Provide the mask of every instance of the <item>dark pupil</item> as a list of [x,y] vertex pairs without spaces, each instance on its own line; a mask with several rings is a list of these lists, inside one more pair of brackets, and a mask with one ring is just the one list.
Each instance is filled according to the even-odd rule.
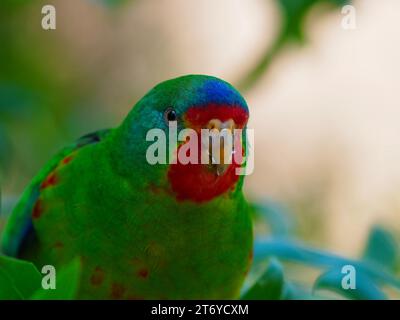
[[167,120],[170,121],[175,121],[176,119],[176,112],[173,110],[169,110],[167,114]]

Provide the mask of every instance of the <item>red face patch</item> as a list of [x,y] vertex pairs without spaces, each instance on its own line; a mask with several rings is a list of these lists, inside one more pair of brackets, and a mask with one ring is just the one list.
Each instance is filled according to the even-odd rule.
[[[237,164],[233,158],[232,162],[222,175],[218,175],[206,165],[201,163],[201,143],[200,141],[198,152],[199,159],[197,164],[181,164],[178,159],[177,164],[171,164],[168,173],[168,178],[173,192],[174,192],[178,201],[189,200],[196,202],[206,202],[230,190],[233,190],[240,176],[236,174],[236,169],[240,167],[241,156]],[[197,107],[189,108],[184,118],[187,125],[197,131],[204,128],[211,119],[218,119],[222,122],[231,119],[235,120],[236,128],[244,128],[247,122],[248,114],[246,110],[239,106],[237,107],[210,104],[206,107]],[[235,149],[238,143],[242,143],[235,140]],[[178,147],[178,153],[183,144]],[[242,155],[245,153],[242,147]]]
[[195,202],[203,202],[208,201],[224,193],[234,187],[239,177],[235,172],[235,169],[240,166],[235,164],[230,165],[226,172],[221,177],[212,172],[208,172],[204,165],[200,164],[188,164],[184,165],[179,163],[177,164],[172,164],[168,173],[168,177],[173,191],[175,192],[177,200],[191,200]]
[[208,104],[207,106],[201,107],[192,107],[188,109],[183,119],[194,129],[200,128],[205,126],[210,119],[218,119],[223,122],[232,119],[236,124],[238,128],[243,128],[247,122],[249,116],[247,111],[243,107],[239,106],[230,106],[214,104]]

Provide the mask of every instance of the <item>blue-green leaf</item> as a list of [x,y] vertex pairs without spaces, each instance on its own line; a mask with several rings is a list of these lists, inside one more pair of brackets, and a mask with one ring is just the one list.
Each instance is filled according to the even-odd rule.
[[382,300],[387,299],[386,295],[375,285],[371,278],[367,276],[360,271],[355,268],[354,280],[355,288],[346,288],[342,284],[344,277],[347,276],[346,273],[342,273],[342,268],[336,268],[330,270],[319,277],[316,281],[314,287],[315,290],[322,289],[330,290],[350,299],[361,300]]
[[294,228],[294,223],[292,218],[289,214],[287,210],[280,204],[268,201],[261,203],[255,202],[251,204],[256,214],[257,215],[264,219],[270,228],[271,234],[275,236],[289,236],[293,234]]
[[369,236],[366,247],[364,251],[363,258],[366,261],[377,264],[379,266],[381,266],[389,270],[394,270],[398,261],[399,253],[398,245],[396,241],[392,235],[386,230],[382,227],[378,226],[374,226]]
[[308,288],[303,285],[293,282],[285,282],[284,288],[283,289],[282,300],[314,300],[318,297],[313,296],[311,292],[311,289]]
[[276,257],[282,260],[294,261],[316,267],[326,267],[330,268],[341,267],[344,265],[352,265],[373,280],[380,283],[390,285],[400,290],[400,280],[396,278],[388,272],[369,263],[346,258],[320,250],[304,246],[301,243],[279,238],[277,239],[264,237],[266,238],[257,239],[254,248],[254,256],[255,260],[263,259],[271,257]]

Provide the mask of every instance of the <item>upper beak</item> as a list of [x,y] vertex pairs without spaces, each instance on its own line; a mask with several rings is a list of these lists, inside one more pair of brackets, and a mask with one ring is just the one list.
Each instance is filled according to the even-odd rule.
[[[223,137],[221,134],[219,150],[213,150],[212,139],[209,140],[208,150],[203,150],[208,153],[209,157],[209,161],[208,165],[209,169],[219,176],[223,175],[226,171],[229,166],[232,162],[233,146],[233,135],[235,127],[236,127],[233,118],[223,122],[218,119],[211,119],[207,125],[207,129],[212,130],[216,130],[220,132],[225,129],[226,129],[231,136],[232,137],[230,145],[226,145],[226,141],[221,137]],[[215,161],[215,152],[219,152],[219,161]],[[230,159],[230,162],[225,162],[225,151],[227,154],[227,159]]]
[[233,131],[235,128],[235,123],[233,119],[230,119],[224,122],[222,122],[218,119],[212,119],[208,122],[207,127],[207,129],[216,129],[220,131],[224,129],[227,129],[233,132]]

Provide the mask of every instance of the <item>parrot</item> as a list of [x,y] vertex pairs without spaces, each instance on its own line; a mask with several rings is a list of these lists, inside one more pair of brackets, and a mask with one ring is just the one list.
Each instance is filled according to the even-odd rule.
[[[253,252],[253,230],[249,205],[243,193],[244,175],[237,175],[235,169],[245,166],[233,160],[229,165],[223,164],[183,163],[178,159],[164,163],[151,164],[146,157],[147,148],[153,141],[146,139],[148,131],[156,128],[168,134],[169,126],[174,121],[178,130],[191,129],[197,132],[211,124],[221,130],[225,122],[246,132],[250,109],[242,96],[230,83],[212,76],[195,74],[182,76],[159,83],[137,102],[119,126],[85,135],[59,152],[42,168],[25,189],[10,216],[1,236],[0,249],[1,254],[30,261],[40,269],[44,265],[53,265],[57,271],[77,256],[82,264],[77,299],[131,299],[135,300],[160,299],[237,299],[252,262]],[[178,149],[185,145],[186,141],[177,141],[175,145],[167,141],[168,146]]]

